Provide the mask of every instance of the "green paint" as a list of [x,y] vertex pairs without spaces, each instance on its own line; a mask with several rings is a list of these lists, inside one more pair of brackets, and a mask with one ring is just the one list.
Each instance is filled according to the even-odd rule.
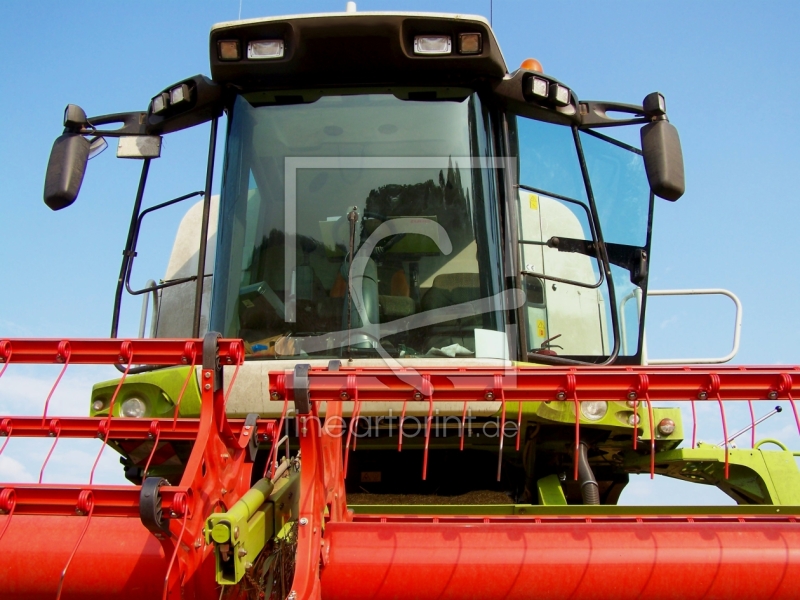
[[[729,449],[729,477],[725,479],[725,450],[717,446],[701,443],[695,448],[683,448],[657,453],[655,457],[655,473],[691,482],[716,486],[740,504],[800,505],[800,474],[792,452],[780,450],[744,449]],[[645,473],[650,471],[650,455],[631,452],[624,453],[624,470],[633,473]]]
[[[122,403],[129,398],[136,397],[144,401],[147,408],[145,417],[155,418],[173,417],[174,409],[185,383],[186,387],[180,405],[180,417],[198,417],[200,412],[201,393],[195,376],[191,376],[186,384],[190,370],[189,366],[160,369],[140,374],[128,375],[120,389],[114,404],[114,416],[119,416]],[[119,383],[118,379],[98,383],[93,386],[90,404],[90,416],[107,415],[110,401]],[[96,400],[102,400],[105,407],[97,412],[92,406]]]
[[537,485],[539,501],[543,505],[568,505],[558,476],[554,474],[537,480]]

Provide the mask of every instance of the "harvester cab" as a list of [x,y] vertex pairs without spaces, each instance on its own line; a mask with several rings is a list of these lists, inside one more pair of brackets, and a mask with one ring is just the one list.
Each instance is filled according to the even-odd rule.
[[[94,385],[87,417],[9,416],[0,420],[0,434],[9,437],[98,437],[120,456],[127,485],[0,483],[0,585],[15,597],[314,598],[565,597],[797,597],[800,556],[796,556],[800,473],[788,448],[764,449],[755,439],[757,401],[792,403],[792,368],[654,367],[647,363],[644,334],[654,202],[679,199],[685,188],[680,142],[660,92],[649,93],[640,105],[585,100],[531,59],[510,73],[486,19],[462,15],[356,12],[258,19],[217,24],[210,34],[211,79],[198,74],[153,95],[146,111],[91,117],[70,104],[48,165],[43,199],[56,211],[76,200],[89,157],[118,137],[118,155],[143,161],[107,340],[0,340],[1,373],[15,362],[116,364],[122,377]],[[211,124],[205,189],[144,208],[147,177],[165,134]],[[156,210],[198,197],[179,227],[166,276],[136,291],[130,273],[144,216]],[[738,504],[724,507],[628,507],[616,505],[631,473],[656,474],[720,488]],[[153,303],[149,331],[143,318],[138,339],[117,337],[125,292]],[[749,404],[752,448],[735,449],[725,416],[725,401]],[[697,416],[710,404],[719,412],[725,439],[717,446],[697,442]],[[45,569],[35,581],[10,548],[22,548]],[[211,197],[214,163],[224,161],[221,194]],[[215,156],[220,118],[227,121],[224,157]],[[116,543],[113,570],[98,557]],[[747,570],[757,552],[763,572],[753,579]],[[691,410],[691,433],[682,420],[681,405]],[[40,533],[58,529],[71,532],[53,540]]]

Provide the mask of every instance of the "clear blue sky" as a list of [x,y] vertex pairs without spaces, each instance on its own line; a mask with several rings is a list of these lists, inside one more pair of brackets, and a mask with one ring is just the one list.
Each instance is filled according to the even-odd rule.
[[[613,2],[554,2],[494,0],[493,25],[511,70],[528,56],[539,58],[546,71],[571,86],[580,98],[640,102],[647,93],[658,90],[666,95],[670,119],[680,130],[686,166],[687,193],[677,204],[657,201],[650,287],[655,288],[725,287],[737,293],[745,305],[742,344],[737,364],[800,363],[800,325],[797,227],[800,222],[800,198],[795,183],[800,167],[796,152],[800,128],[794,104],[799,95],[800,3],[727,1]],[[78,0],[68,2],[7,1],[0,4],[0,112],[3,116],[0,157],[0,336],[108,336],[114,288],[140,164],[116,159],[113,148],[90,163],[80,197],[73,207],[55,214],[42,203],[43,178],[52,140],[60,133],[63,108],[68,102],[80,104],[91,115],[145,109],[151,96],[173,82],[197,73],[208,74],[208,34],[212,23],[238,18],[240,0],[119,2]],[[725,355],[730,345],[733,314],[726,300],[659,301],[647,317],[652,356]],[[153,165],[145,202],[151,204],[202,188],[208,135],[205,127],[166,138],[161,158]],[[439,11],[489,15],[489,0],[360,0],[358,10]],[[242,0],[241,18],[294,13],[344,10],[345,0],[285,2]],[[162,276],[172,239],[152,237],[152,256],[141,256],[135,279]],[[135,335],[139,302],[126,304],[125,334]],[[780,428],[791,422],[785,412]]]

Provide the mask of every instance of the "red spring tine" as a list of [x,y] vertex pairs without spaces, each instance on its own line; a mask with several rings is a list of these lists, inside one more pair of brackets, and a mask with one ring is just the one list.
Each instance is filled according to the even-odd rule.
[[695,399],[692,397],[691,401],[692,421],[693,419],[692,432],[692,449],[696,448],[697,428],[697,420]]
[[56,600],[60,600],[67,571],[81,543],[90,524],[92,518],[94,506],[93,497],[91,490],[81,490],[76,509],[76,513],[80,515],[87,515],[85,524],[77,541],[61,574],[56,597]]
[[576,385],[575,370],[572,368],[566,376],[566,395],[562,389],[557,396],[562,395],[567,400],[571,395],[574,401],[575,417],[575,432],[574,455],[574,480],[577,481],[579,476],[578,471],[578,466],[580,447],[580,403],[576,391]]
[[[633,451],[637,450],[638,440],[638,395],[635,390],[631,390],[628,395],[629,398],[633,396],[633,407],[632,407],[634,418],[634,425],[632,428],[632,439]],[[641,382],[641,376],[640,378],[640,384]]]
[[172,506],[172,512],[178,517],[182,517],[182,525],[180,533],[175,541],[175,547],[165,576],[162,600],[166,600],[168,592],[169,578],[186,528],[187,520],[189,515],[188,504],[188,496],[184,493],[178,493],[174,498]]
[[45,425],[49,403],[55,390],[63,376],[69,364],[71,351],[69,341],[64,340],[59,343],[57,352],[56,361],[57,362],[63,363],[63,367],[55,381],[46,399],[42,417],[42,427],[46,426]]
[[0,493],[0,514],[4,514],[7,515],[2,529],[0,529],[0,542],[9,526],[15,510],[16,502],[16,496],[13,488],[4,488]]
[[429,408],[428,415],[426,419],[425,437],[424,444],[423,462],[422,479],[427,480],[427,472],[429,449],[430,431],[433,414],[433,399],[429,397]]
[[3,367],[0,371],[0,378],[4,374],[11,360],[12,352],[12,348],[10,340],[0,340],[0,363],[3,363]]
[[800,434],[800,416],[799,418],[796,405],[791,393],[792,389],[792,379],[790,373],[781,373],[781,382],[776,393],[785,393],[792,407],[798,429],[798,433]]
[[176,424],[179,413],[179,409],[186,389],[189,382],[194,374],[194,368],[196,364],[196,348],[194,342],[186,342],[182,359],[186,363],[190,364],[190,368],[184,381],[175,406],[173,418],[173,432],[176,428]]
[[154,439],[153,447],[150,453],[146,462],[144,470],[142,474],[142,480],[146,477],[153,457],[158,447],[160,435],[160,428],[158,420],[153,420],[150,426],[150,430],[148,435]]
[[235,360],[235,369],[230,382],[224,396],[224,404],[226,405],[232,389],[238,375],[240,368],[244,361],[244,351],[243,344],[238,340],[231,343],[229,351],[230,354],[229,359]]
[[43,475],[46,466],[58,442],[61,430],[60,424],[58,419],[52,419],[49,424],[49,435],[55,438],[51,447],[41,467],[38,482],[40,484],[42,483]]
[[648,408],[649,426],[649,430],[651,441],[650,464],[650,473],[651,479],[654,479],[655,469],[655,442],[654,419],[653,407],[648,394],[645,394],[645,399]]
[[719,375],[715,373],[710,373],[709,376],[711,381],[710,392],[715,394],[719,405],[722,423],[724,440],[725,440],[725,479],[729,479],[729,454],[728,433],[724,405],[720,393],[720,382]]
[[[348,374],[347,381],[348,394],[352,394],[351,396],[354,402],[353,412],[351,416],[351,420],[349,425],[344,454],[343,476],[346,478],[348,470],[349,458],[349,450],[351,441],[359,418],[360,404],[358,397],[358,393],[356,377],[354,374]],[[354,447],[355,450],[355,442]]]
[[[405,419],[406,412],[408,399],[403,400],[403,406],[400,419],[398,433],[399,433],[398,446],[398,452],[402,452],[403,434],[403,427]],[[462,439],[462,450],[463,448],[463,437]],[[465,404],[466,407],[466,401]]]
[[748,399],[748,403],[749,411],[751,419],[751,447],[755,449],[756,431],[756,424],[753,405],[752,401]]
[[357,447],[358,436],[355,433],[358,425],[358,421],[360,418],[361,402],[358,395],[357,380],[354,374],[347,375],[347,382],[348,394],[354,401],[354,411],[352,417],[354,435],[353,444],[353,450],[355,451]]
[[126,340],[121,343],[119,359],[121,363],[126,363],[126,367],[122,375],[109,404],[108,415],[105,421],[105,433],[102,444],[94,462],[90,473],[89,484],[92,484],[95,471],[108,440],[111,428],[111,421],[113,417],[113,411],[116,399],[133,363],[133,346],[130,341]]
[[0,454],[1,456],[7,445],[10,439],[13,427],[11,418],[4,418],[0,423],[0,437],[4,437],[6,438],[3,443],[0,447]]
[[521,400],[518,404],[517,424],[516,441],[516,446],[515,450],[518,451],[520,450],[521,426],[522,424],[522,403]]
[[266,477],[269,471],[271,478],[277,468],[277,448],[284,422],[288,409],[288,394],[283,393],[284,403],[281,416],[278,427],[274,436],[272,446],[270,450],[262,477]]
[[498,374],[494,374],[494,390],[492,393],[493,399],[497,399],[498,393],[501,404],[501,420],[500,427],[498,431],[499,439],[499,448],[497,474],[497,481],[500,481],[501,477],[501,472],[503,453],[505,429],[506,411],[506,406],[503,386],[502,375]]
[[462,416],[461,420],[460,437],[460,450],[463,451],[464,449],[465,427],[467,411],[468,409],[468,402],[466,399],[464,402]]
[[[654,419],[653,408],[649,396],[649,379],[647,373],[639,373],[638,389],[636,394],[637,400],[640,395],[644,395],[645,401],[647,405],[648,413],[650,439],[651,443],[650,469],[651,479],[654,479],[655,459],[655,442]],[[635,435],[638,435],[638,423],[639,425],[638,412],[634,411],[635,418],[634,425]],[[636,405],[636,399],[633,404]]]

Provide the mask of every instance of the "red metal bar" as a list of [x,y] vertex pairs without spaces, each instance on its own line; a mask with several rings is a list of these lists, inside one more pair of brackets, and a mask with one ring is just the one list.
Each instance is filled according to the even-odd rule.
[[[151,439],[151,427],[153,422],[158,422],[162,440],[191,441],[196,439],[200,426],[200,421],[196,418],[185,418],[177,420],[177,426],[173,431],[171,418],[155,419],[142,419],[118,417],[113,420],[109,428],[109,439],[114,440],[126,439],[135,440],[144,440]],[[104,426],[107,421],[107,417],[58,417],[61,438],[96,438],[105,436]],[[41,417],[23,416],[4,417],[0,423],[0,436],[10,436],[11,430],[16,437],[49,437],[49,424],[42,428]],[[276,423],[275,419],[259,419],[257,423],[259,435],[274,436]],[[244,419],[230,419],[229,423],[232,431],[238,438],[244,425]],[[4,423],[8,429],[4,430]]]
[[594,516],[537,518],[429,517],[427,521],[395,519],[388,515],[376,515],[370,522],[358,517],[351,523],[328,523],[324,539],[331,547],[321,576],[323,600],[343,598],[354,600],[412,597],[418,600],[439,600],[444,598],[519,599],[631,599],[640,598],[729,600],[733,598],[795,600],[800,594],[800,528],[789,520],[745,519],[652,519],[637,523],[637,516],[598,520]]
[[[128,339],[70,339],[70,364],[110,364],[128,362],[120,352],[124,343],[130,343],[138,364],[167,365],[177,365],[186,364],[183,360],[187,342],[183,339]],[[9,362],[13,350],[13,362],[20,364],[47,364],[58,363],[58,345],[67,340],[51,339],[1,339],[0,349],[7,349],[0,353],[0,357],[9,356],[4,362]],[[222,365],[235,365],[236,353],[236,345],[242,343],[236,339],[218,339],[218,355]],[[202,355],[203,339],[188,340],[198,355]]]
[[[649,381],[649,394],[651,401],[684,401],[712,395],[708,376],[715,375],[719,382],[718,391],[723,401],[771,400],[784,377],[799,371],[800,367],[739,367],[715,369],[659,367],[574,367],[568,370],[558,367],[539,368],[517,367],[510,371],[483,367],[466,371],[456,368],[430,368],[423,371],[428,377],[437,402],[483,401],[485,389],[493,389],[495,375],[500,375],[507,402],[553,401],[559,392],[569,389],[570,377],[574,382],[574,389],[579,392],[581,401],[603,400],[625,402],[630,389],[637,389],[640,374],[647,374]],[[403,402],[412,397],[416,388],[402,376],[408,374],[402,369],[341,367],[339,371],[329,371],[321,366],[309,370],[309,384],[313,402],[325,402],[339,399],[340,390],[346,385],[348,374],[357,377],[360,401]],[[269,374],[271,387],[275,387],[278,377],[285,377],[288,371],[274,371]]]
[[[82,492],[87,490],[92,492],[95,513],[100,516],[139,517],[139,506],[140,486],[98,485],[87,486],[56,484],[19,484],[5,485],[0,490],[0,499],[4,494],[14,496],[15,514],[22,515],[74,516]],[[186,487],[178,486],[166,486],[159,489],[162,500],[163,509],[166,514],[171,510],[175,494],[188,491]]]

